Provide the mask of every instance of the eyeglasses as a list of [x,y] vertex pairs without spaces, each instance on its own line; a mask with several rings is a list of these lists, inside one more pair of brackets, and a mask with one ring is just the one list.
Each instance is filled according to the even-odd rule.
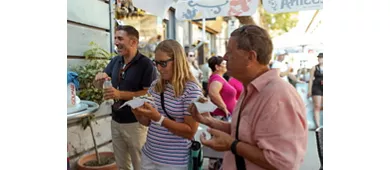
[[167,67],[168,62],[173,61],[173,58],[170,58],[170,59],[163,61],[158,61],[154,60],[154,62],[155,66],[159,65],[164,68]]
[[195,55],[189,55],[189,57],[195,57]]

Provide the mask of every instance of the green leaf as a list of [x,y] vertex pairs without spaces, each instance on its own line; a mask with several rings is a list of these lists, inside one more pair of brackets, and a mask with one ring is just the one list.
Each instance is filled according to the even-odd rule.
[[[79,76],[80,88],[81,88],[78,93],[81,100],[89,100],[95,102],[99,104],[103,101],[103,94],[102,90],[96,89],[93,85],[92,83],[97,73],[103,71],[104,69],[107,65],[109,61],[108,59],[117,54],[111,53],[106,50],[102,48],[96,43],[92,41],[89,44],[89,49],[84,52],[84,56],[88,61],[86,65],[75,67],[74,68],[78,74]],[[96,59],[99,58],[100,56],[100,59]]]

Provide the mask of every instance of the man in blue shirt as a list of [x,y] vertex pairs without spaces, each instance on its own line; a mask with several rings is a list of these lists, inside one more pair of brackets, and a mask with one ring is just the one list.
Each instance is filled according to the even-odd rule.
[[115,43],[119,55],[113,58],[102,73],[98,73],[95,78],[94,85],[97,87],[102,88],[103,83],[106,78],[110,78],[112,83],[113,87],[104,89],[104,100],[112,99],[116,100],[112,107],[112,116],[111,129],[114,152],[117,166],[121,170],[130,170],[130,161],[132,164],[134,170],[140,170],[141,153],[141,149],[146,140],[147,128],[139,123],[128,105],[120,109],[119,108],[123,103],[137,96],[141,96],[147,93],[147,90],[156,78],[156,71],[152,61],[137,50],[139,41],[139,33],[134,27],[126,25],[127,26],[118,26],[115,33]]

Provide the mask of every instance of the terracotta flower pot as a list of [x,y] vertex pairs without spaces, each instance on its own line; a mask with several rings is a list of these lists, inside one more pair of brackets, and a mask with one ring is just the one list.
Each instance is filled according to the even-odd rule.
[[[111,163],[111,164],[100,166],[84,166],[84,162],[85,163],[92,160],[96,160],[96,156],[95,153],[90,153],[92,154],[85,155],[80,158],[77,162],[77,169],[80,170],[116,170],[118,169],[115,162]],[[113,152],[99,152],[100,157],[101,156],[105,156],[114,157],[114,156]]]

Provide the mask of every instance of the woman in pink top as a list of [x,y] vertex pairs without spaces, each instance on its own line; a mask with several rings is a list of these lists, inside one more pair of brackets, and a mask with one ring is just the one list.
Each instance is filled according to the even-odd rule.
[[218,56],[213,56],[215,57],[211,57],[208,61],[209,66],[213,72],[209,79],[209,88],[208,86],[209,94],[210,98],[213,103],[219,107],[216,110],[210,114],[213,116],[219,118],[225,118],[229,116],[230,116],[233,111],[237,101],[236,96],[236,89],[231,85],[223,78],[223,74],[227,72],[226,66],[226,62],[222,57]]
[[236,96],[236,100],[238,100],[240,96],[243,89],[243,84],[241,82],[236,79],[232,77],[231,77],[228,82],[229,82],[229,84],[233,86],[235,88],[237,92]]
[[[226,65],[226,61],[222,57],[218,56],[213,56],[208,61],[209,66],[212,70],[212,74],[209,79],[208,84],[209,97],[214,104],[219,107],[213,112],[210,114],[215,118],[221,120],[228,121],[230,116],[233,111],[237,101],[236,96],[236,89],[223,78],[223,76],[227,70]],[[219,165],[222,161],[222,159],[216,159],[210,158],[208,168],[211,169],[219,169]]]

